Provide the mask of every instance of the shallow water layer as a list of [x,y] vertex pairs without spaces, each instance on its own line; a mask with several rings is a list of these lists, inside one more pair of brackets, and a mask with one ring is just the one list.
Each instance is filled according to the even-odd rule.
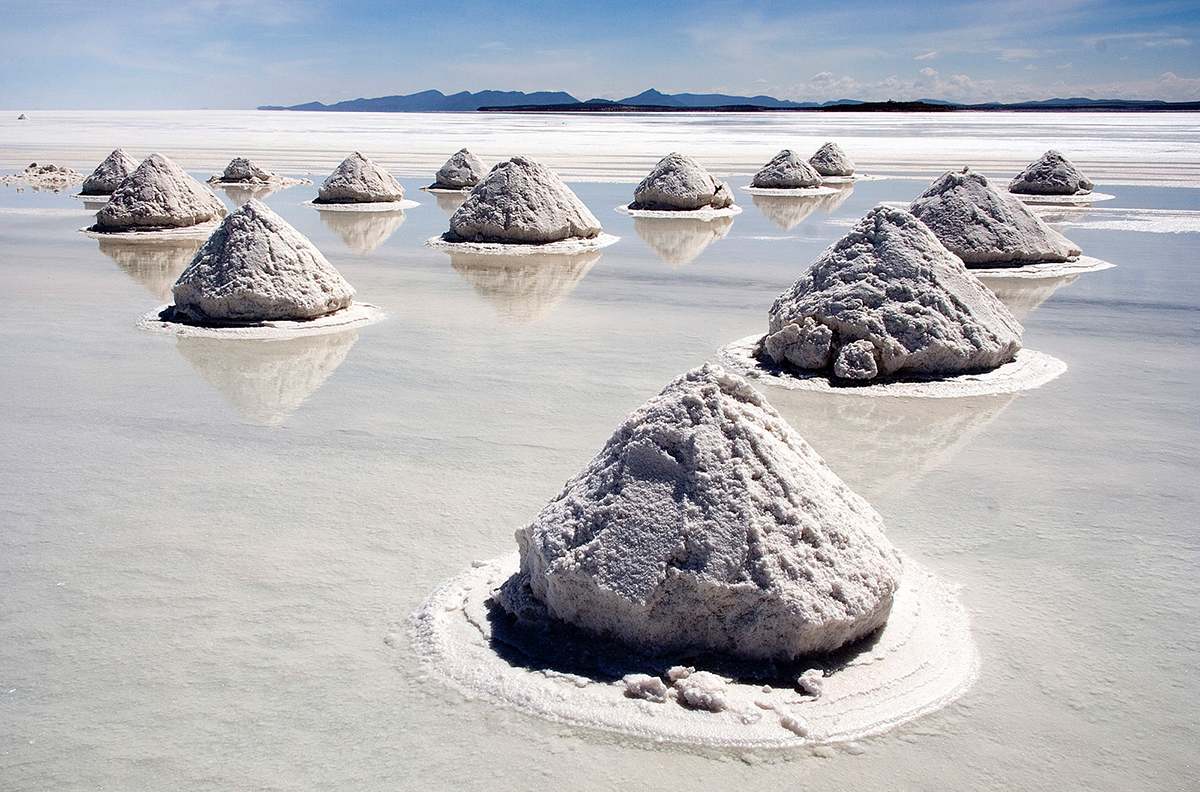
[[[882,511],[892,541],[944,579],[961,585],[983,662],[977,685],[952,707],[856,745],[786,752],[690,751],[557,726],[462,697],[421,670],[409,645],[406,618],[438,584],[479,560],[511,552],[514,532],[590,457],[626,413],[723,344],[764,328],[770,300],[875,202],[912,198],[921,181],[862,182],[841,202],[792,211],[737,198],[746,211],[721,229],[641,223],[610,210],[629,198],[629,184],[578,183],[576,189],[620,242],[581,261],[498,264],[431,251],[420,243],[445,229],[449,209],[405,179],[416,209],[333,224],[307,205],[313,185],[277,191],[265,200],[317,244],[366,299],[389,312],[385,321],[339,336],[221,345],[138,332],[135,320],[156,305],[190,254],[185,245],[131,249],[78,234],[89,217],[71,197],[0,189],[0,278],[7,290],[0,353],[0,789],[422,789],[614,788],[1025,789],[1179,789],[1197,786],[1200,591],[1195,482],[1200,442],[1200,290],[1195,233],[1074,220],[1062,230],[1116,268],[1057,283],[1008,284],[1004,296],[1021,308],[1028,346],[1062,358],[1071,368],[1055,382],[1024,394],[961,400],[862,399],[838,394],[764,392],[841,476]],[[1197,190],[1105,184],[1109,207],[1200,212]],[[130,135],[167,140],[176,117],[146,117]],[[233,135],[185,135],[223,164]],[[53,143],[63,151],[97,145],[91,129],[79,128]],[[1093,115],[1081,137],[1109,147],[1106,125]],[[657,121],[619,120],[648,139],[662,133]],[[245,133],[266,141],[273,115]],[[338,151],[357,145],[349,135],[326,146]],[[887,135],[870,119],[860,136]],[[662,137],[663,148],[697,139]],[[1114,136],[1129,122],[1113,116]]]

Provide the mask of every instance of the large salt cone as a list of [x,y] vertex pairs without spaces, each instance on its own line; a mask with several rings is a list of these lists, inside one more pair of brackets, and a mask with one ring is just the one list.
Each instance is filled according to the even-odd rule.
[[311,242],[261,202],[252,200],[227,218],[205,243],[173,287],[175,314],[199,323],[251,323],[288,320],[311,320],[334,312],[351,305],[354,290]]
[[404,190],[392,175],[372,160],[358,152],[353,152],[325,180],[319,189],[317,203],[341,204],[397,202],[404,200]]
[[83,182],[81,188],[81,195],[110,195],[119,185],[126,178],[137,168],[138,162],[119,148],[109,154]]
[[1091,192],[1094,186],[1091,180],[1087,179],[1072,162],[1056,150],[1049,150],[1038,159],[1029,165],[1009,183],[1009,191],[1013,193],[1033,195],[1072,195]]
[[962,265],[919,220],[901,209],[879,206],[867,214],[848,234],[829,248],[770,308],[768,334],[763,341],[763,353],[778,364],[808,370],[832,370],[836,377],[859,380],[898,374],[945,376],[991,369],[1013,360],[1021,345],[1022,327],[1003,303]]
[[464,147],[451,156],[437,172],[432,188],[443,189],[460,189],[473,188],[486,176],[486,170],[481,160]]
[[274,174],[260,167],[247,158],[238,157],[231,160],[218,181],[236,183],[268,183],[277,177]]
[[835,649],[878,630],[887,619],[901,573],[901,561],[885,536],[881,516],[831,472],[817,454],[745,380],[710,364],[684,374],[624,420],[602,450],[531,523],[516,533],[521,557],[520,573],[501,587],[499,602],[518,616],[534,616],[543,610],[560,620],[647,651],[711,651],[753,659],[786,659]]
[[634,201],[629,208],[648,210],[695,210],[708,207],[718,209],[733,205],[733,197],[727,186],[713,177],[710,173],[690,157],[677,153],[671,153],[659,161],[651,171],[635,188]]
[[186,173],[175,162],[156,152],[142,162],[114,191],[110,199],[97,213],[96,230],[103,231],[148,230],[187,227],[218,219],[226,214],[225,206],[209,189]]
[[792,189],[815,187],[822,185],[822,175],[811,165],[792,150],[785,149],[781,151],[756,173],[750,185],[757,188]]
[[1046,262],[1065,262],[1081,255],[1080,248],[1045,223],[1015,197],[1002,194],[992,187],[983,175],[964,168],[945,173],[909,206],[909,210],[932,230],[945,247],[958,256],[969,266],[989,267],[1016,266]]
[[542,165],[524,157],[519,156],[496,165],[450,218],[450,238],[470,242],[549,243],[574,238],[595,238],[602,229],[599,221],[557,175]]
[[847,177],[853,175],[855,168],[855,164],[838,144],[834,142],[827,142],[820,147],[808,161],[820,175],[827,177]]

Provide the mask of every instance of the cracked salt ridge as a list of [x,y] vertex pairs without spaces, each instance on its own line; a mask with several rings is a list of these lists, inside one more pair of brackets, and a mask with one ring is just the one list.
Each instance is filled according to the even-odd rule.
[[869,397],[955,398],[1015,393],[1040,387],[1058,377],[1068,369],[1066,363],[1048,354],[1022,348],[1012,361],[987,372],[967,373],[941,378],[901,377],[865,385],[859,385],[833,380],[824,372],[807,372],[784,368],[759,359],[757,351],[763,335],[757,334],[737,340],[717,351],[717,362],[757,384],[761,383],[793,390],[809,390]]
[[1079,193],[1071,195],[1034,195],[1017,193],[1001,190],[1002,193],[1018,199],[1028,205],[1085,205],[1114,199],[1115,195],[1098,192]]
[[136,326],[146,331],[186,337],[236,339],[281,339],[340,332],[352,328],[362,327],[382,320],[386,315],[382,309],[370,303],[354,302],[349,306],[333,313],[310,320],[299,321],[287,320],[273,320],[242,324],[203,324],[172,319],[173,305],[163,305],[139,318]]
[[580,253],[607,247],[619,241],[621,237],[603,232],[592,238],[570,238],[548,243],[506,242],[483,242],[449,241],[444,238],[447,234],[428,238],[424,244],[428,247],[445,252],[468,252],[492,255],[517,256],[539,254],[568,254]]
[[94,230],[94,226],[87,226],[78,230],[93,239],[114,239],[134,242],[139,241],[151,242],[169,240],[205,240],[220,226],[221,220],[218,219],[190,226],[150,230],[100,231]]
[[841,188],[824,186],[801,188],[772,188],[756,187],[749,185],[743,185],[740,189],[753,195],[799,197],[806,197],[838,194],[842,192]]
[[[616,206],[614,211],[634,217],[661,219],[692,219],[704,221],[727,217],[733,217],[741,214],[743,210],[740,206],[734,205],[721,208],[715,208],[708,206],[693,210],[660,210],[634,209],[627,205]],[[803,194],[815,195],[820,193],[812,192],[804,192]]]
[[356,212],[360,213],[377,212],[389,212],[409,209],[421,206],[419,202],[408,199],[397,201],[380,202],[342,203],[319,203],[314,199],[310,199],[301,205],[310,206],[320,211],[341,212]]
[[[968,616],[953,587],[945,584],[908,556],[901,556],[904,572],[887,624],[873,635],[832,655],[788,664],[757,663],[702,656],[648,658],[622,645],[603,642],[557,622],[521,630],[491,599],[494,590],[520,569],[516,553],[499,559],[472,563],[472,568],[443,584],[409,619],[414,648],[425,670],[465,693],[556,722],[693,748],[714,747],[794,748],[798,746],[847,742],[882,733],[951,704],[971,687],[978,674],[979,657],[971,635]],[[721,712],[687,708],[668,695],[662,703],[627,697],[625,677],[634,673],[662,677],[674,666],[683,664],[724,678]],[[815,667],[824,670],[819,698],[796,691],[796,678]],[[659,687],[644,679],[646,689]]]

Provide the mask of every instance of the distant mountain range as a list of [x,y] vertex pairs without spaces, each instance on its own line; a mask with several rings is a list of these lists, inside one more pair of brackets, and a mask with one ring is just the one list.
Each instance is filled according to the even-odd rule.
[[587,112],[674,112],[691,110],[760,111],[850,110],[873,111],[1002,110],[1034,111],[1041,110],[1200,110],[1200,102],[1167,102],[1160,100],[1141,100],[1062,98],[1012,103],[959,104],[937,99],[923,99],[912,102],[870,102],[848,99],[819,102],[799,102],[762,95],[752,96],[683,93],[669,94],[650,89],[618,101],[596,98],[583,101],[563,91],[544,91],[532,92],[487,90],[473,93],[465,91],[448,95],[434,89],[411,94],[346,100],[330,104],[311,102],[291,106],[263,105],[260,110],[347,112],[454,112],[485,110],[539,112],[562,111]]

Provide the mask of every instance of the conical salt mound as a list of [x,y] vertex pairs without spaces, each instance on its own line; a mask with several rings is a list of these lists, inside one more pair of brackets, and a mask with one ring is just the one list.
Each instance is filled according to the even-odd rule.
[[727,186],[713,177],[710,173],[690,157],[677,153],[671,153],[659,161],[651,171],[635,188],[634,201],[629,208],[646,210],[687,211],[709,207],[717,209],[729,207],[733,204],[733,198]]
[[174,286],[174,312],[181,317],[200,323],[252,323],[270,321],[315,319],[349,306],[355,291],[311,242],[261,202],[252,200],[227,218],[205,243]]
[[785,659],[835,649],[875,631],[886,622],[901,573],[901,561],[885,536],[881,516],[831,472],[817,454],[745,380],[710,364],[684,374],[624,420],[601,451],[530,524],[517,532],[521,560],[520,573],[501,588],[500,603],[518,616],[537,614],[542,607],[560,620],[648,651],[711,651],[757,659]]
[[1049,150],[1012,180],[1008,186],[1011,193],[1034,195],[1066,195],[1085,194],[1092,191],[1094,184],[1082,174],[1075,165],[1059,152],[1054,150]]
[[479,159],[464,147],[450,157],[444,165],[437,172],[432,188],[456,190],[475,187],[486,175],[486,170]]
[[217,181],[235,183],[260,183],[265,184],[277,178],[275,174],[261,168],[246,158],[238,157],[230,161]]
[[809,161],[819,174],[826,177],[847,177],[853,175],[855,168],[855,164],[838,144],[833,142],[827,142],[821,146]]
[[780,152],[754,175],[750,186],[759,188],[790,189],[817,187],[822,184],[822,176],[815,168],[791,150],[785,149]]
[[321,185],[316,203],[344,204],[363,203],[396,202],[404,200],[404,191],[401,185],[383,168],[359,152],[354,152],[343,161]]
[[574,238],[594,238],[602,231],[600,222],[558,176],[542,165],[526,158],[518,156],[496,165],[450,218],[450,239],[470,242],[549,243]]
[[763,341],[763,353],[777,363],[801,369],[829,371],[843,379],[865,380],[902,373],[927,376],[944,376],[991,369],[1013,360],[1020,347],[1022,327],[1000,300],[977,280],[963,265],[921,222],[904,210],[880,206],[869,212],[848,234],[828,249],[771,307],[769,333]]
[[81,188],[81,195],[110,195],[124,179],[137,168],[138,162],[119,148],[112,152],[84,181]]
[[959,171],[946,172],[909,206],[910,211],[931,229],[945,247],[958,256],[969,266],[1018,266],[1035,263],[1067,261],[1080,256],[1081,250],[1061,234],[1051,228],[1016,198],[1003,195],[989,185],[985,177],[966,168]]
[[114,191],[108,202],[97,214],[96,230],[103,231],[143,230],[187,227],[217,219],[227,214],[223,203],[206,187],[183,171],[178,165],[165,156],[155,153],[142,162]]

